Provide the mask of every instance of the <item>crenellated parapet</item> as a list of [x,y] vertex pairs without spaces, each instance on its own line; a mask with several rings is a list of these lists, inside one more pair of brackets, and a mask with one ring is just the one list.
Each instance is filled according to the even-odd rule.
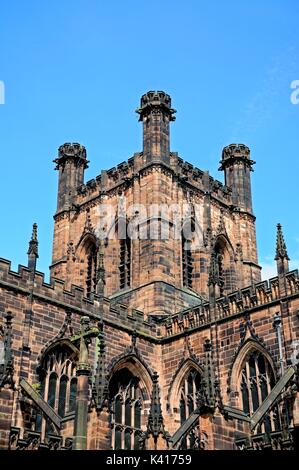
[[[84,289],[75,285],[71,285],[70,289],[66,289],[65,282],[59,279],[52,278],[50,283],[45,282],[45,278],[43,273],[36,271],[32,287],[32,274],[30,269],[19,264],[17,272],[11,270],[11,262],[7,260],[0,258],[0,299],[1,297],[1,289],[12,293],[12,295],[19,294],[24,296],[24,303],[30,294],[37,301],[45,302],[50,305],[60,307],[64,310],[69,310],[80,315],[87,315],[96,320],[103,318],[104,321],[115,325],[124,330],[132,331],[136,329],[150,335],[156,336],[156,324],[148,319],[143,312],[129,308],[125,305],[119,304],[111,304],[109,298],[102,298],[95,293],[91,300],[85,296]],[[103,306],[100,311],[99,305]]]
[[[215,306],[215,321],[221,321],[243,313],[250,310],[257,310],[264,306],[267,306],[273,303],[279,303],[284,297],[281,296],[279,289],[278,276],[270,279],[228,294],[227,296],[216,299]],[[168,317],[163,323],[164,327],[164,335],[168,337],[182,333],[186,330],[199,329],[208,326],[211,320],[210,310],[210,306],[209,302],[204,302],[199,306],[184,310]],[[294,270],[286,274],[287,292],[287,296],[295,295],[299,295],[299,281],[298,270]]]
[[255,162],[254,161],[250,159],[250,151],[249,147],[243,144],[231,144],[223,148],[222,154],[222,158],[220,170],[224,169],[226,166],[237,161],[241,161],[246,163],[250,168],[250,170],[252,166]]
[[178,182],[178,184],[188,188],[195,193],[205,194],[207,190],[213,199],[220,201],[223,205],[232,206],[232,189],[221,182],[208,175],[208,188],[206,178],[203,176],[207,173],[180,158],[176,152],[170,152],[170,163],[160,162],[154,162],[144,163],[142,153],[135,153],[133,157],[108,170],[103,170],[100,175],[77,187],[75,203],[80,206],[85,205],[94,200],[98,200],[104,195],[111,197],[125,191],[130,187],[133,187],[135,179],[157,171],[161,171]]
[[59,147],[58,152],[58,157],[54,161],[57,165],[56,169],[57,169],[68,160],[73,160],[77,166],[83,164],[84,168],[88,168],[88,163],[86,149],[84,146],[78,143],[65,143]]
[[[114,302],[111,304],[109,299],[105,298],[103,313],[99,312],[99,303],[100,297],[95,294],[92,300],[85,298],[83,289],[74,285],[67,291],[64,281],[57,279],[52,279],[50,283],[45,282],[43,273],[36,271],[34,282],[33,297],[54,304],[70,308],[76,313],[87,314],[96,319],[102,313],[104,321],[111,322],[121,328],[136,329],[157,338],[167,337],[180,334],[189,329],[206,328],[211,320],[210,303],[203,300],[201,305],[175,313],[160,321],[144,315],[141,311],[129,308],[127,305]],[[278,276],[231,293],[227,296],[216,299],[215,308],[215,320],[220,321],[247,311],[257,309],[275,302],[280,302],[281,298],[278,282]],[[17,272],[12,271],[10,261],[0,258],[0,287],[27,295],[31,292],[32,284],[31,270],[26,267],[20,265]],[[299,294],[299,281],[298,270],[286,273],[287,296]]]

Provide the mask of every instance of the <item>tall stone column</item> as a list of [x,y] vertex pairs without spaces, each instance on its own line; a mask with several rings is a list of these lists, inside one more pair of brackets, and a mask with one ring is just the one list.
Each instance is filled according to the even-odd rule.
[[143,152],[146,162],[155,161],[162,161],[169,164],[170,144],[169,123],[175,120],[174,114],[176,110],[171,108],[171,99],[169,95],[162,91],[149,91],[141,97],[141,102],[140,107],[136,111],[140,116],[139,120],[143,122]]
[[76,370],[77,380],[77,386],[76,405],[74,429],[74,439],[73,450],[87,450],[87,430],[88,414],[89,392],[89,377],[91,368],[88,359],[88,347],[91,337],[97,336],[100,331],[96,328],[89,328],[89,317],[83,316],[81,319],[81,329],[80,333],[72,338],[73,342],[80,340],[80,348],[79,359]]

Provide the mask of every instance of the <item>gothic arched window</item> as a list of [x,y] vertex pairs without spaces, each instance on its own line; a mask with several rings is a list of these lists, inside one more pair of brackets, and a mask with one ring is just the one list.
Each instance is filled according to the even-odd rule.
[[235,290],[236,286],[235,278],[234,259],[232,254],[232,250],[229,244],[225,238],[222,236],[217,239],[214,247],[214,251],[216,260],[218,275],[218,283],[220,292],[220,296],[224,295]]
[[125,218],[120,218],[117,223],[117,232],[119,240],[119,280],[120,290],[131,286],[131,239],[128,234],[127,226],[127,222]]
[[[248,415],[252,415],[258,408],[266,398],[275,384],[275,378],[273,370],[269,361],[259,350],[253,350],[247,357],[240,374],[240,393],[242,400],[243,411]],[[276,406],[266,416],[257,428],[256,432],[266,432],[267,433],[279,429],[281,425],[278,407]]]
[[91,243],[86,251],[87,260],[86,273],[86,290],[87,296],[89,296],[96,291],[96,283],[97,253],[95,244]]
[[139,449],[139,438],[141,434],[141,415],[143,403],[142,394],[139,385],[139,379],[132,374],[126,367],[117,372],[112,378],[109,385],[109,392],[112,405],[112,416],[111,420],[112,428],[112,446],[114,450],[124,449],[128,450]]
[[181,238],[182,246],[181,244],[182,262],[182,272],[183,286],[187,287],[192,288],[193,282],[193,264],[192,241],[192,235],[195,228],[195,224],[192,218],[189,223],[185,223],[182,231]]
[[[66,345],[57,345],[48,351],[43,358],[40,370],[40,393],[45,400],[55,411],[60,417],[64,417],[68,413],[75,411],[75,407],[77,383],[75,365],[77,357],[75,351]],[[36,429],[44,434],[53,432],[53,428],[51,422],[38,413],[36,421]]]
[[[180,413],[180,420],[182,425],[190,415],[197,407],[197,398],[201,385],[201,375],[196,369],[192,368],[192,369],[188,371],[183,380],[181,384],[179,395],[180,399],[179,405]],[[194,447],[196,437],[195,432],[190,432],[186,438],[184,438],[181,444],[181,448],[185,449]]]

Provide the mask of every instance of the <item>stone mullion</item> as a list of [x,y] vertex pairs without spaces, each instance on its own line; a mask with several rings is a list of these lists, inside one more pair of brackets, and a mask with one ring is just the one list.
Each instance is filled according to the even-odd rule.
[[126,397],[126,393],[125,391],[123,395],[122,393],[122,407],[121,424],[120,428],[121,430],[121,449],[125,449],[125,421]]
[[249,367],[249,363],[247,360],[246,365],[246,373],[248,392],[249,410],[251,416],[253,413],[253,405],[252,390],[252,386],[250,376]]
[[58,413],[59,396],[60,388],[60,381],[61,377],[60,373],[59,375],[57,374],[56,388],[55,393],[55,400],[54,405],[53,407],[56,413]]
[[[267,391],[268,395],[269,395],[271,391],[270,378],[270,373],[268,363],[269,362],[265,361],[266,371],[266,379]],[[273,414],[273,411],[270,411],[269,413],[271,425],[271,430],[275,430],[275,426]],[[279,415],[277,418],[279,419]]]
[[[130,431],[130,438],[131,446],[130,444],[131,450],[134,449],[134,433],[133,428],[134,430],[133,426],[131,426]],[[131,416],[131,423],[133,422],[132,419],[132,414]],[[133,409],[132,406],[131,408]],[[132,413],[132,411],[130,412]]]
[[65,405],[65,415],[68,411],[69,413],[69,409],[70,393],[70,386],[72,378],[70,373],[68,373],[67,376],[68,378],[66,390]]
[[[258,396],[258,401],[259,407],[262,403],[263,399],[262,400],[261,387],[261,383],[262,377],[260,376],[258,364],[257,360],[257,356],[255,356],[255,360],[254,361],[255,365],[256,377],[257,390]],[[265,431],[265,426],[263,421],[262,423],[261,430],[263,434]]]
[[192,383],[193,395],[192,400],[193,398],[193,406],[195,411],[196,407],[196,389],[195,378],[193,375],[192,379]]
[[125,433],[124,416],[124,411],[125,411],[123,408],[122,417],[122,425],[120,426],[121,434],[121,449],[125,449]]
[[111,431],[111,438],[112,448],[115,449],[115,428],[116,426],[114,421]]
[[184,391],[185,399],[184,397],[185,409],[185,413],[186,419],[187,419],[189,415],[188,402],[188,386],[187,379],[185,379],[184,382]]
[[[44,392],[44,398],[47,403],[48,401],[48,397],[49,383],[49,379],[51,371],[47,370],[45,381]],[[41,433],[41,442],[43,442],[45,438],[46,428],[46,420],[44,416],[44,414],[42,414]]]

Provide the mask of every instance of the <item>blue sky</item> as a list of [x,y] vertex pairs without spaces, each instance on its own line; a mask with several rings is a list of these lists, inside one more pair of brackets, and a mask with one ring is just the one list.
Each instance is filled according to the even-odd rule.
[[190,0],[109,0],[42,0],[14,0],[0,4],[0,79],[5,85],[5,105],[0,105],[1,205],[0,256],[12,260],[14,268],[27,262],[27,250],[33,221],[39,225],[40,256],[38,269],[47,273],[51,260],[54,212],[56,208],[57,178],[53,162],[60,144],[72,141],[85,144],[91,162],[85,180],[93,178],[104,168],[110,168],[141,149],[141,126],[134,111],[139,104],[140,96],[148,90],[163,90],[170,94],[177,112],[177,119],[171,130],[171,148],[185,159],[222,181],[223,175],[217,171],[223,146],[233,142],[246,143],[251,149],[251,156],[257,162],[252,178],[254,209],[257,220],[257,234],[260,263],[265,267],[264,278],[273,274],[276,222],[282,223],[293,268],[299,267],[298,175],[299,139],[299,106],[291,103],[291,81],[299,79],[299,2],[295,0],[216,0],[212,1]]

